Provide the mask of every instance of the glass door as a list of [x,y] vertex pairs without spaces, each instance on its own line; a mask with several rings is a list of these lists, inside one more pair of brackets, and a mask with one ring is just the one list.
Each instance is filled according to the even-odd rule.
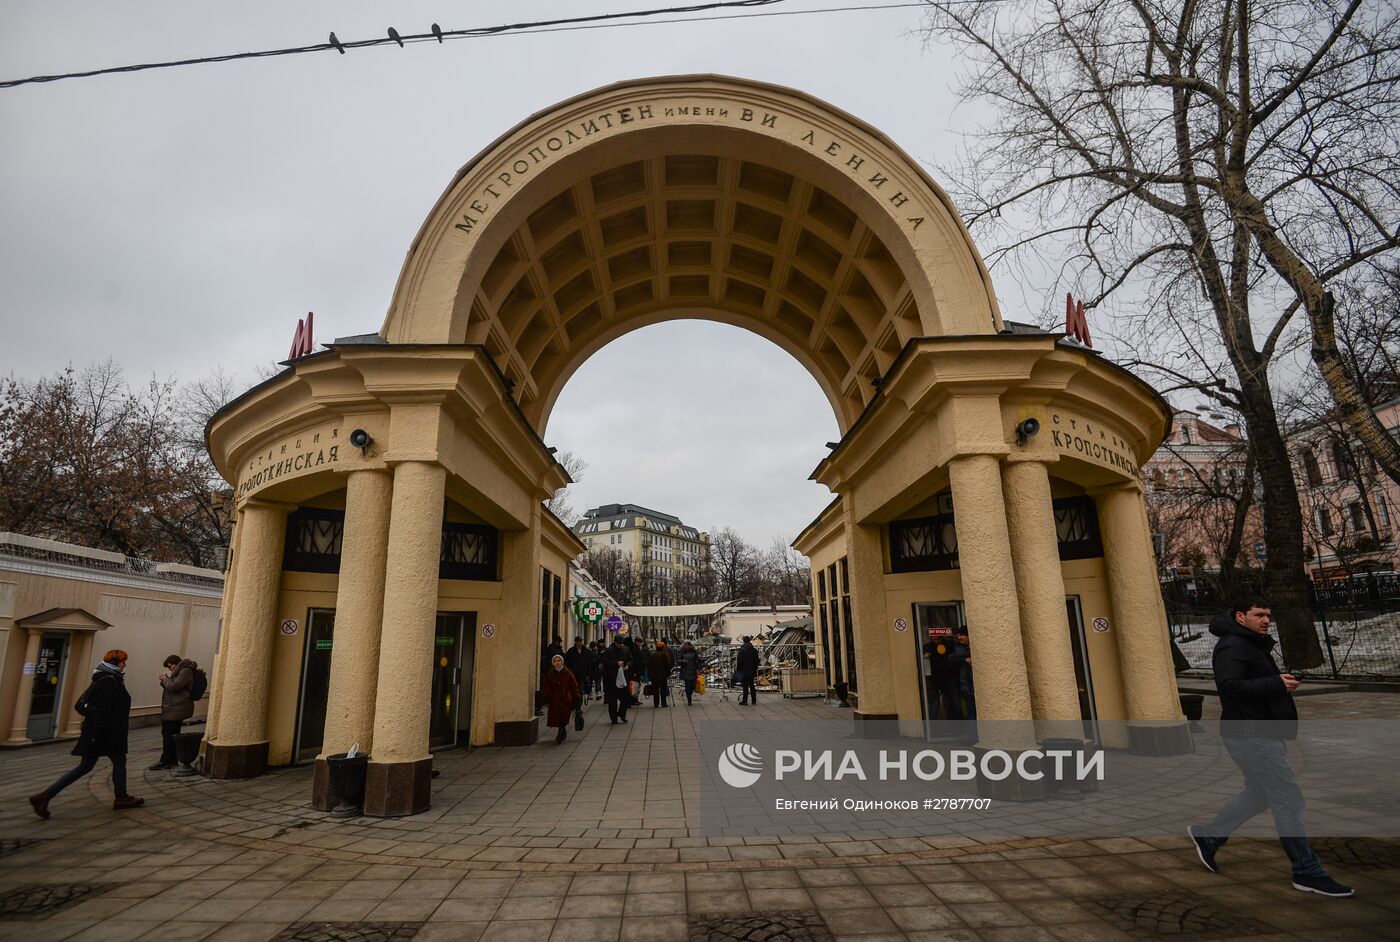
[[1092,682],[1087,653],[1082,610],[1078,596],[1066,597],[1066,603],[1079,703],[1085,738],[1096,743],[1099,741],[1096,712]]
[[929,740],[962,738],[962,733],[940,723],[965,719],[961,696],[959,663],[954,658],[957,633],[963,623],[961,602],[936,603],[919,603],[914,606],[914,642],[918,658],[925,736]]
[[463,613],[438,613],[434,637],[429,740],[430,749],[454,745],[457,741],[458,713],[460,701],[462,635],[464,622]]
[[32,741],[48,740],[55,737],[58,705],[61,701],[61,681],[67,655],[68,635],[44,634],[41,638],[38,659],[35,664],[31,698],[31,706],[26,735]]
[[313,609],[308,612],[299,711],[296,756],[298,762],[311,761],[319,754],[323,745],[333,644],[335,609]]

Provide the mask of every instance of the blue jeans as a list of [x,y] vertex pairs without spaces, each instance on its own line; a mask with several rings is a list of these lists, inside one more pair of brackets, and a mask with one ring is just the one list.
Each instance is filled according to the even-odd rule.
[[1272,813],[1281,844],[1290,860],[1294,877],[1322,876],[1326,872],[1307,841],[1304,822],[1305,800],[1287,758],[1285,742],[1280,739],[1223,737],[1224,746],[1244,776],[1245,788],[1222,807],[1213,820],[1198,827],[1200,835],[1212,839],[1217,847],[1223,845],[1234,830],[1267,808]]
[[[98,756],[82,756],[78,765],[63,775],[50,786],[44,793],[50,799],[54,798],[64,789],[93,770],[98,760]],[[110,757],[113,765],[112,776],[113,791],[116,797],[123,797],[127,795],[126,766],[126,755]]]

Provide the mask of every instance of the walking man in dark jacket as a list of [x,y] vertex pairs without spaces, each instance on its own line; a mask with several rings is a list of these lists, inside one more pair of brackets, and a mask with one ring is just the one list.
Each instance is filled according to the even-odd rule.
[[757,700],[756,683],[756,678],[759,668],[760,660],[759,653],[753,645],[750,636],[743,636],[742,643],[736,657],[736,672],[739,677],[741,688],[741,694],[740,705],[756,705]]
[[576,636],[573,641],[573,646],[564,652],[562,656],[566,667],[571,671],[582,690],[587,682],[589,674],[589,654],[584,645],[581,637]]
[[611,724],[627,723],[626,713],[631,703],[630,684],[637,678],[632,668],[632,659],[629,650],[615,638],[613,642],[603,654],[602,675],[603,694]]
[[669,708],[669,680],[674,664],[673,660],[664,641],[658,641],[656,646],[648,656],[648,676],[653,692],[653,706],[658,708],[663,707]]
[[175,745],[175,736],[179,733],[184,721],[194,714],[193,687],[197,665],[195,661],[173,654],[166,658],[163,664],[165,672],[158,677],[162,690],[161,715],[162,752],[158,761],[149,768],[153,771],[174,768],[177,764]]
[[114,648],[106,653],[94,673],[90,686],[78,699],[75,708],[84,717],[79,738],[71,753],[81,758],[79,764],[54,782],[47,790],[28,798],[33,810],[40,818],[49,819],[48,805],[61,791],[93,770],[99,757],[106,756],[112,763],[112,784],[115,797],[114,811],[144,806],[144,800],[127,793],[126,762],[128,747],[128,728],[131,698],[124,685],[123,673],[127,662],[127,652]]
[[1218,637],[1212,662],[1221,705],[1221,736],[1228,753],[1244,775],[1245,789],[1227,802],[1210,822],[1187,827],[1202,863],[1213,872],[1218,872],[1216,856],[1235,829],[1266,809],[1271,810],[1281,843],[1291,863],[1294,889],[1334,897],[1352,897],[1354,890],[1330,878],[1310,846],[1305,833],[1303,795],[1287,757],[1285,741],[1296,737],[1297,713],[1292,694],[1301,682],[1291,674],[1280,672],[1271,654],[1275,642],[1268,634],[1271,621],[1270,605],[1260,598],[1244,598],[1211,621],[1210,632]]

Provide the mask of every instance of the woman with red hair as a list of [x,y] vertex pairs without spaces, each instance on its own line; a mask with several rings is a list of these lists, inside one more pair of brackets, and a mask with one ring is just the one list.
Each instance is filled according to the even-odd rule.
[[94,673],[91,684],[75,704],[75,709],[84,717],[80,736],[71,753],[81,758],[77,766],[62,776],[43,792],[30,797],[29,802],[38,816],[45,819],[50,817],[48,803],[65,788],[92,771],[100,757],[105,756],[113,762],[112,781],[115,796],[114,811],[143,806],[145,800],[129,795],[126,788],[126,760],[128,744],[128,726],[131,698],[124,685],[124,671],[128,657],[127,653],[119,648],[107,651]]

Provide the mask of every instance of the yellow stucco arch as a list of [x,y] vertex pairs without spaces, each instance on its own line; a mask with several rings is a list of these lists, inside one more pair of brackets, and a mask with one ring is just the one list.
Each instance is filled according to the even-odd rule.
[[470,343],[485,346],[510,381],[525,415],[541,433],[563,383],[590,354],[621,334],[666,319],[700,317],[743,326],[780,345],[810,370],[830,400],[843,433],[853,423],[903,346],[913,337],[994,334],[1003,326],[986,267],[947,196],[919,166],[880,132],[824,102],[790,89],[718,75],[648,78],[615,84],[568,100],[522,121],[460,170],[411,244],[380,335],[390,343]]

